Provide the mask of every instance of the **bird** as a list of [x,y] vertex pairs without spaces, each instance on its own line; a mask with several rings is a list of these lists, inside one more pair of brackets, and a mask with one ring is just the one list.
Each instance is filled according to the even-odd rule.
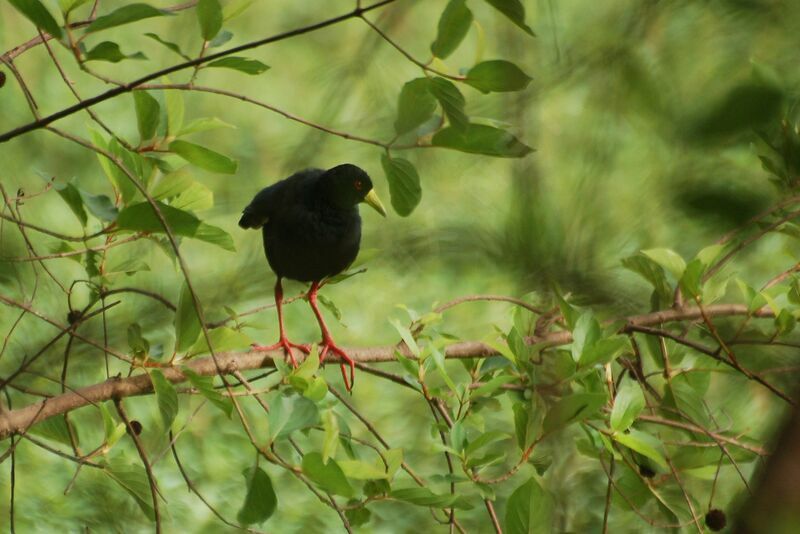
[[[319,309],[317,297],[319,289],[327,280],[348,268],[358,255],[361,235],[361,219],[358,208],[359,203],[366,203],[386,218],[386,211],[367,172],[355,165],[347,163],[325,170],[317,168],[302,170],[259,191],[244,209],[238,224],[245,229],[262,229],[264,249],[268,264],[277,277],[274,288],[274,296],[280,333],[278,342],[269,346],[253,345],[253,350],[268,351],[282,348],[293,364],[298,366],[291,349],[295,348],[307,354],[311,351],[308,345],[293,343],[287,338],[282,313],[283,292],[282,279],[287,278],[312,284],[306,296],[318,323],[322,337],[320,345],[320,362],[331,352],[342,358],[341,369],[346,389],[352,391],[355,363],[334,341]],[[350,378],[349,382],[344,362],[350,366]]]

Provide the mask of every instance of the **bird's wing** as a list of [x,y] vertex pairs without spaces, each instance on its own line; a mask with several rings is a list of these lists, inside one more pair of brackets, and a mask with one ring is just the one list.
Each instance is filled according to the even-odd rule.
[[256,229],[260,228],[279,211],[297,202],[297,197],[305,192],[309,183],[317,179],[324,171],[319,169],[309,169],[297,173],[289,177],[263,189],[257,193],[249,205],[245,207],[239,222],[239,227]]

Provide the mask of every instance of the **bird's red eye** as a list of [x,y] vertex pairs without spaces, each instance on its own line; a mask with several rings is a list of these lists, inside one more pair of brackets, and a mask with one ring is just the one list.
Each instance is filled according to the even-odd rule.
[[354,185],[355,189],[359,191],[363,188],[363,184],[361,180],[356,180],[354,183]]

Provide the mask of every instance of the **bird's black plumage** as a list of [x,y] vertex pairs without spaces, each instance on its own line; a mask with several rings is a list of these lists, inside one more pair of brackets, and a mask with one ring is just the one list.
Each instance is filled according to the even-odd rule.
[[279,276],[307,282],[318,281],[342,272],[354,261],[358,253],[361,235],[361,220],[357,206],[372,188],[372,183],[368,175],[357,166],[345,164],[326,171],[319,169],[304,170],[261,190],[244,210],[238,225],[244,228],[262,228],[264,248],[270,267]]

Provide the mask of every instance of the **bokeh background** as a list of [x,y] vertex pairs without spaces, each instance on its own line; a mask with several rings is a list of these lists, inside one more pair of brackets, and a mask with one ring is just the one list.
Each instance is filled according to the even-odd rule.
[[[483,2],[469,1],[479,25],[445,65],[453,73],[482,57],[514,60],[534,80],[524,92],[483,94],[465,87],[468,114],[502,123],[537,151],[520,160],[498,159],[438,149],[405,151],[422,178],[423,200],[411,217],[381,217],[365,208],[361,260],[366,272],[323,291],[341,309],[342,322],[330,321],[336,339],[346,345],[384,345],[398,341],[390,318],[409,321],[404,306],[423,313],[438,304],[468,294],[547,295],[556,287],[609,316],[648,311],[650,291],[644,282],[622,268],[620,260],[643,248],[668,247],[689,257],[775,202],[779,193],[761,166],[751,124],[773,125],[794,96],[798,81],[796,28],[800,25],[800,3],[765,0],[653,1],[527,0],[527,20],[538,36],[530,38]],[[202,213],[204,220],[231,232],[238,250],[233,254],[199,241],[184,240],[182,248],[209,319],[225,318],[224,305],[240,312],[271,301],[274,278],[264,259],[260,235],[237,228],[238,215],[257,190],[300,169],[351,162],[367,169],[388,206],[379,148],[328,135],[241,102],[217,95],[185,93],[186,118],[217,117],[232,126],[194,135],[193,140],[238,159],[239,171],[230,177],[192,168],[193,176],[213,192],[214,206]],[[400,86],[421,72],[360,20],[351,21],[249,52],[272,68],[258,77],[219,69],[201,70],[199,82],[241,92],[317,123],[371,138],[390,140]],[[72,531],[133,532],[151,528],[133,500],[100,474],[84,468],[71,486],[75,466],[23,443],[17,453],[16,508],[18,532]],[[254,452],[238,426],[208,408],[195,416],[179,443],[185,465],[206,496],[232,518],[244,499],[243,470],[254,462]],[[110,193],[95,155],[41,130],[0,145],[0,179],[7,191],[36,192],[46,184],[39,175],[75,181],[88,192]],[[427,406],[419,397],[362,374],[351,398],[394,446],[403,447],[408,461],[423,472],[442,468]],[[574,453],[567,436],[548,439],[541,451],[554,462],[544,478],[556,499],[563,531],[596,531],[601,523],[606,482],[596,465]],[[142,34],[155,31],[193,55],[200,44],[193,10],[114,29],[114,38],[126,52],[143,51],[150,60],[95,64],[96,70],[125,81],[180,59]],[[236,45],[350,10],[351,1],[315,3],[259,0],[226,25]],[[340,529],[337,517],[288,474],[270,468],[280,505],[264,529],[285,532],[320,532]],[[401,1],[367,15],[414,56],[426,61],[444,1]],[[166,529],[175,532],[226,532],[224,526],[189,492],[167,453],[155,467],[169,509]],[[111,345],[125,346],[126,325],[137,321],[153,345],[173,346],[172,314],[147,298],[128,295],[109,315]],[[151,290],[177,302],[182,277],[171,260],[150,243],[111,249],[109,258],[141,257],[151,269],[128,278],[125,284]],[[74,102],[41,45],[16,59],[44,115]],[[452,309],[441,329],[464,339],[481,339],[512,322],[509,305],[479,302]],[[743,253],[734,269],[754,286],[795,262],[798,251],[779,238],[768,238]],[[54,191],[23,206],[28,221],[73,235],[81,232],[79,223]],[[363,532],[408,532],[432,521],[425,509],[378,504]],[[56,332],[28,318],[14,334],[0,364],[0,373],[8,373]],[[734,92],[765,85],[777,89],[776,98],[755,98],[742,122],[714,131],[715,113]],[[25,100],[6,68],[8,79],[0,91],[0,131],[31,120]],[[132,96],[123,95],[94,108],[118,133],[137,139]],[[742,420],[761,418],[759,431],[768,435],[779,413],[765,413],[755,397],[712,389]],[[35,36],[35,29],[6,3],[0,4],[0,50],[7,50]],[[157,431],[158,410],[152,398],[129,400],[129,411],[145,424],[144,441],[156,451],[165,446]],[[74,349],[71,376],[76,385],[97,382],[101,355],[83,345]],[[318,331],[306,303],[298,302],[286,307],[289,334],[296,340],[314,340]],[[0,291],[18,296],[33,283],[29,265],[0,261]],[[36,293],[36,308],[63,322],[68,311],[66,299],[44,278]],[[247,318],[249,337],[265,344],[278,336],[273,309]],[[84,97],[108,88],[73,67],[67,49],[54,47]],[[0,244],[3,257],[22,257],[26,252],[14,226],[5,223]],[[611,520],[612,532],[648,530],[634,514],[616,508]],[[69,281],[86,276],[80,263],[63,258],[49,264],[58,278]],[[459,514],[468,531],[489,531],[483,508]],[[77,113],[57,125],[88,137],[89,116]],[[8,515],[9,474],[5,465],[0,478],[0,526]],[[719,499],[730,499],[741,492],[733,477],[720,481]],[[502,410],[486,415],[487,426],[504,427],[512,424]],[[7,331],[17,312],[0,307],[0,331]],[[198,399],[182,399],[179,425],[190,415]],[[40,374],[57,377],[46,356],[35,367]],[[46,389],[57,386],[42,376],[30,376],[29,384]],[[103,437],[100,427],[80,437],[88,444]],[[78,289],[72,306],[84,305],[89,296]],[[301,293],[303,285],[288,283],[287,295]],[[37,246],[47,251],[48,237],[35,235]],[[86,335],[100,333],[99,323],[84,326]],[[55,347],[50,362],[58,362],[64,341]],[[329,368],[326,375],[336,384],[339,369]],[[125,3],[103,0],[103,11]],[[78,413],[75,419],[94,422],[96,416]],[[498,511],[502,514],[505,495],[498,492]],[[123,453],[136,457],[129,443]],[[364,430],[352,423],[355,436]]]

